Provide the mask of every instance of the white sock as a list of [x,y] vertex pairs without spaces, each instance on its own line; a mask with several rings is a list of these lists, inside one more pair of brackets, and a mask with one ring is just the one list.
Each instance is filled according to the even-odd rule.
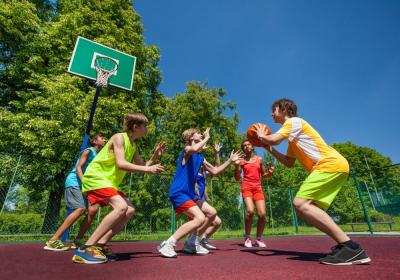
[[172,236],[166,241],[169,243],[173,246],[176,246],[177,240]]

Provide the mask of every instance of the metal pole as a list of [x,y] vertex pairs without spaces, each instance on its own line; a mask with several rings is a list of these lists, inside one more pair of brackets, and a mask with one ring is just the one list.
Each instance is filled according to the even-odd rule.
[[[133,173],[129,174],[131,175],[130,178],[129,189],[128,194],[128,198],[130,201],[130,196],[132,183],[132,179]],[[124,227],[124,240],[126,240],[127,226],[127,222]]]
[[92,127],[93,120],[96,107],[97,103],[101,90],[101,86],[97,86],[96,89],[96,91],[92,105],[90,114],[86,129],[83,142],[81,147],[81,151],[84,151],[82,150],[86,149],[89,138],[90,131]]
[[364,153],[363,155],[364,159],[366,163],[368,171],[369,171],[369,174],[374,187],[376,196],[378,201],[380,200],[378,192],[376,188],[376,186],[372,175],[371,170],[370,168],[366,157]]
[[369,230],[372,235],[373,233],[373,227],[369,216],[367,207],[366,206],[362,197],[362,195],[361,188],[357,179],[356,175],[352,174],[351,175],[355,182],[359,198],[363,209],[364,215],[364,217],[368,225]]
[[0,217],[4,209],[8,196],[9,193],[14,183],[14,178],[15,180],[16,173],[18,169],[21,158],[21,154],[18,159],[16,167],[14,171],[10,185],[7,191],[6,196],[2,205],[2,207],[0,213]]
[[[93,120],[96,107],[97,103],[101,90],[101,86],[96,86],[96,91],[93,102],[91,108],[90,114],[85,133],[83,141],[81,148],[81,151],[85,150],[89,139],[90,131],[92,127]],[[69,229],[67,229],[63,234],[60,241],[64,242],[68,239],[69,233]],[[68,217],[73,211],[72,209],[67,209],[66,217]]]
[[369,190],[368,186],[366,182],[364,182],[364,184],[368,193],[371,203],[374,209],[375,210],[376,210],[372,197]]
[[274,223],[273,219],[272,206],[271,202],[270,193],[268,182],[267,180],[266,187],[268,196],[269,210],[270,208],[271,223],[272,231],[274,231]]
[[292,190],[289,187],[289,192],[290,202],[292,213],[293,224],[295,229],[296,234],[297,234],[299,230],[298,227],[298,220],[296,212],[294,208],[293,201],[294,199]]

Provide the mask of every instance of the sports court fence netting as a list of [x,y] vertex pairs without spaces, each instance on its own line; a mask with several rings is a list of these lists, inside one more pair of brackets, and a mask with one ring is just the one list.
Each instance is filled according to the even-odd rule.
[[[56,185],[49,177],[49,185],[37,189],[31,186],[24,170],[34,158],[27,156],[15,156],[8,154],[0,154],[0,207],[0,240],[7,241],[44,240],[53,234],[65,218],[67,210],[63,199],[64,185]],[[382,176],[377,178],[352,174],[328,211],[329,215],[347,232],[368,232],[372,234],[378,232],[400,231],[400,165],[392,165],[381,172]],[[162,174],[154,176],[147,175],[129,174],[121,185],[122,190],[135,206],[136,210],[135,215],[121,232],[115,236],[113,240],[160,240],[166,238],[187,219],[183,216],[176,217],[168,197],[168,190],[174,174]],[[296,214],[292,202],[297,190],[291,186],[275,186],[267,179],[263,184],[266,204],[267,220],[264,235],[319,234],[318,230],[304,223]],[[235,238],[242,237],[244,233],[244,219],[246,212],[240,193],[240,183],[233,180],[226,180],[216,177],[207,178],[209,203],[215,207],[222,222],[221,228],[215,233],[214,238]],[[100,209],[87,235],[91,233],[106,214],[110,211],[109,207]],[[77,221],[69,230],[71,239],[77,234],[81,221]],[[254,235],[258,215],[254,214],[252,235]]]

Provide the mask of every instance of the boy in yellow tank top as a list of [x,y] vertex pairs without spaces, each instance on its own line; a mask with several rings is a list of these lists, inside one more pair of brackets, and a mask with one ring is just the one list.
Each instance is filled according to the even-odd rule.
[[[294,199],[293,203],[298,214],[305,222],[314,226],[334,239],[338,244],[332,248],[332,252],[320,259],[320,263],[335,265],[340,265],[363,264],[371,261],[364,249],[357,243],[350,239],[326,212],[340,190],[347,180],[349,172],[349,166],[347,160],[338,152],[333,148],[325,143],[325,142],[315,129],[304,120],[297,116],[297,107],[294,102],[288,99],[281,99],[273,103],[272,108],[272,116],[275,122],[283,125],[276,133],[267,136],[260,125],[257,129],[258,138],[267,145],[266,149],[283,164],[288,167],[293,167],[296,160],[297,159],[310,174],[302,184]],[[280,144],[284,139],[289,141],[287,153],[286,156],[271,147]]]
[[148,119],[142,113],[127,113],[124,118],[124,132],[113,135],[105,146],[92,162],[88,166],[82,180],[82,192],[86,194],[91,205],[99,204],[101,206],[111,206],[113,209],[108,215],[104,217],[100,224],[89,238],[84,246],[77,248],[76,252],[72,259],[75,263],[83,263],[92,264],[103,263],[110,259],[114,259],[115,257],[109,248],[105,246],[110,239],[121,230],[133,215],[135,210],[134,206],[126,197],[124,193],[120,191],[119,186],[127,172],[139,172],[153,174],[157,174],[165,170],[160,164],[154,164],[158,158],[165,150],[165,143],[159,143],[156,148],[154,153],[149,161],[144,162],[134,141],[137,139],[146,136]]

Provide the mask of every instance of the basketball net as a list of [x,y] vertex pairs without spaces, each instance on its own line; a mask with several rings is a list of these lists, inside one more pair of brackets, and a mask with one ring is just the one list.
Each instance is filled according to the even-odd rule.
[[118,64],[115,60],[108,57],[100,56],[98,56],[95,61],[95,68],[97,72],[96,81],[95,85],[97,86],[95,87],[107,87],[110,76],[114,74],[117,70],[118,68]]

